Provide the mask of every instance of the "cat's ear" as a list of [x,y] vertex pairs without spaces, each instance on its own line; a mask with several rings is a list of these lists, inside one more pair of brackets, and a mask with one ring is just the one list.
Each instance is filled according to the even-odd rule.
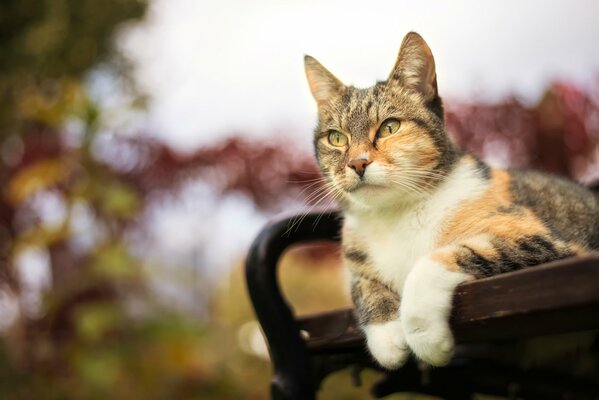
[[388,79],[388,83],[397,83],[402,86],[406,87],[421,93],[425,100],[429,101],[438,96],[437,88],[435,64],[433,56],[429,47],[422,37],[417,32],[410,32],[404,38],[401,45],[396,63]]
[[327,102],[334,97],[339,95],[343,92],[345,88],[344,84],[340,81],[314,58],[308,55],[306,55],[304,59],[305,63],[305,69],[308,82],[311,91],[314,98],[319,105]]

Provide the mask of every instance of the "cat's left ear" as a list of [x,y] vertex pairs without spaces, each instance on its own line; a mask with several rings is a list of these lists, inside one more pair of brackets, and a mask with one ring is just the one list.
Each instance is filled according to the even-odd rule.
[[345,89],[345,85],[323,66],[313,57],[306,55],[305,58],[305,66],[306,74],[310,89],[314,98],[319,106],[327,102],[333,98],[343,93]]
[[397,60],[393,69],[388,79],[388,83],[395,83],[419,92],[427,102],[438,96],[437,88],[435,62],[431,51],[429,47],[422,37],[417,32],[410,32],[404,38],[402,42]]

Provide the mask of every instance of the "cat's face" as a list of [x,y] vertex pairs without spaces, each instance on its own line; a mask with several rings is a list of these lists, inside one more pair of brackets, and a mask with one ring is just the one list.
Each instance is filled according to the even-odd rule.
[[387,81],[378,83],[369,89],[359,89],[344,85],[313,58],[306,56],[306,70],[311,90],[317,102],[319,119],[315,134],[315,145],[317,160],[332,190],[342,203],[354,204],[364,208],[375,208],[417,198],[427,194],[442,179],[454,156],[454,150],[444,132],[441,103],[437,93],[434,63],[430,49],[419,35],[410,32],[404,40],[395,66]]

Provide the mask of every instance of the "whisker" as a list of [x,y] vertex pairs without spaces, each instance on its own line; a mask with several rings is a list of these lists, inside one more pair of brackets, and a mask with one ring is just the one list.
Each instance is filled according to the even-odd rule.
[[297,230],[305,218],[310,212],[327,198],[335,188],[328,182],[324,187],[320,188],[309,196],[306,201],[310,207],[305,211],[299,217],[292,220],[289,225],[290,225],[284,234],[290,234],[294,227]]
[[310,194],[306,200],[306,203],[308,203],[309,207],[305,212],[297,216],[290,220],[288,228],[284,234],[290,234],[294,227],[299,227],[305,216],[314,207],[309,203],[315,200],[322,196],[326,196],[327,188],[319,188],[318,190]]
[[324,214],[331,206],[334,203],[343,195],[343,191],[340,190],[335,188],[337,190],[336,191],[333,196],[329,201],[327,204],[319,214],[315,220],[313,224],[313,229],[315,229],[319,221],[320,221]]
[[305,183],[316,182],[325,181],[326,179],[326,178],[321,176],[319,177],[310,179],[296,180],[288,180],[285,182],[289,183],[293,183],[300,184]]
[[413,168],[402,168],[392,172],[403,173],[405,173],[422,176],[426,176],[440,178],[446,178],[448,175],[445,173],[443,173],[435,171],[425,170]]
[[397,185],[411,192],[422,195],[429,194],[427,188],[419,186],[418,184],[411,180],[404,179],[400,180],[391,179],[392,182]]
[[319,185],[325,183],[324,181],[318,181],[310,184],[305,187],[297,194],[296,199],[297,199],[305,192],[315,187],[317,188],[316,190],[318,190],[318,188]]

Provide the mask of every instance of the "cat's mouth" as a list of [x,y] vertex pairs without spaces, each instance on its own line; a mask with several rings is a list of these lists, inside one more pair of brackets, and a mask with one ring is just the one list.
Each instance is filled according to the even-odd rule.
[[356,193],[360,191],[365,191],[385,189],[387,187],[386,186],[379,184],[375,184],[362,181],[358,182],[350,188],[346,189],[348,193]]

